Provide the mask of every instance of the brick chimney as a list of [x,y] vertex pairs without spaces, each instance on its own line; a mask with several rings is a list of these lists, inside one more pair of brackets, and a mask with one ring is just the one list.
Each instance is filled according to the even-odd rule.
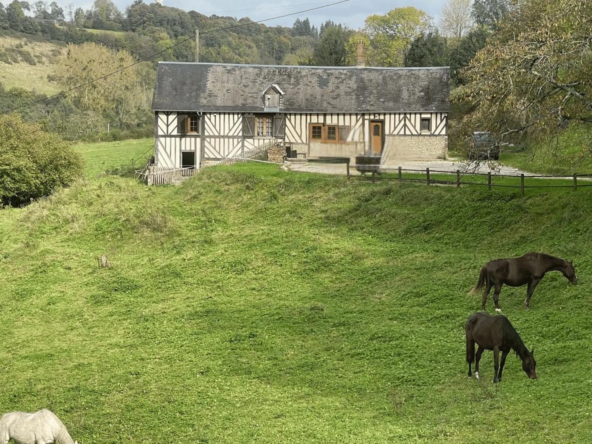
[[365,47],[364,41],[360,39],[357,46],[357,62],[356,66],[359,67],[364,67],[366,66]]

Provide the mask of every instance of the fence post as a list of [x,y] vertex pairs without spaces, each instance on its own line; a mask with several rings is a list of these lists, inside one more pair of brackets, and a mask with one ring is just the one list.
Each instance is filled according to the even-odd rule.
[[402,182],[402,168],[400,165],[398,168],[398,178],[399,182]]
[[460,170],[457,170],[456,173],[456,186],[459,188],[461,184],[461,179]]
[[525,178],[524,174],[521,174],[521,196],[524,197],[525,193]]
[[573,176],[574,187],[574,191],[577,191],[577,173],[574,173]]
[[349,182],[350,176],[350,158],[348,158],[346,162],[347,174],[347,178]]
[[492,186],[491,170],[490,172],[489,170],[488,175],[488,189],[491,190]]
[[429,187],[430,183],[430,172],[429,168],[426,168],[427,184]]

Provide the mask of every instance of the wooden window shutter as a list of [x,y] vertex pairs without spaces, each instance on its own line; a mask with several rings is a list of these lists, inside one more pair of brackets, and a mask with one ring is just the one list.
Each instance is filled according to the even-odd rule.
[[242,123],[242,127],[243,137],[246,138],[253,138],[255,133],[255,119],[254,115],[244,114],[243,116]]
[[177,117],[177,133],[180,134],[187,134],[187,129],[188,131],[187,124],[187,117],[189,116],[182,114],[178,114]]
[[281,139],[285,138],[285,115],[281,114],[276,114],[274,117],[273,134],[275,138],[279,138]]
[[347,140],[351,130],[349,126],[341,126],[337,127],[339,128],[338,135],[339,133],[339,141],[344,143],[348,141]]

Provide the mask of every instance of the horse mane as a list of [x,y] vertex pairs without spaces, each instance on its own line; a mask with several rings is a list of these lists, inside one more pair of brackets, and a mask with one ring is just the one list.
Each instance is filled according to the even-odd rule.
[[520,336],[505,315],[504,317],[507,322],[504,323],[505,335],[510,343],[511,347],[514,352],[516,356],[518,356],[522,359],[523,355],[529,352],[525,345]]

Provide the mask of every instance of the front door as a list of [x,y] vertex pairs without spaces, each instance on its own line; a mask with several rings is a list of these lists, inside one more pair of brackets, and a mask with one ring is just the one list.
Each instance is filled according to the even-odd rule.
[[371,121],[370,125],[371,145],[371,155],[381,155],[383,147],[383,121]]

